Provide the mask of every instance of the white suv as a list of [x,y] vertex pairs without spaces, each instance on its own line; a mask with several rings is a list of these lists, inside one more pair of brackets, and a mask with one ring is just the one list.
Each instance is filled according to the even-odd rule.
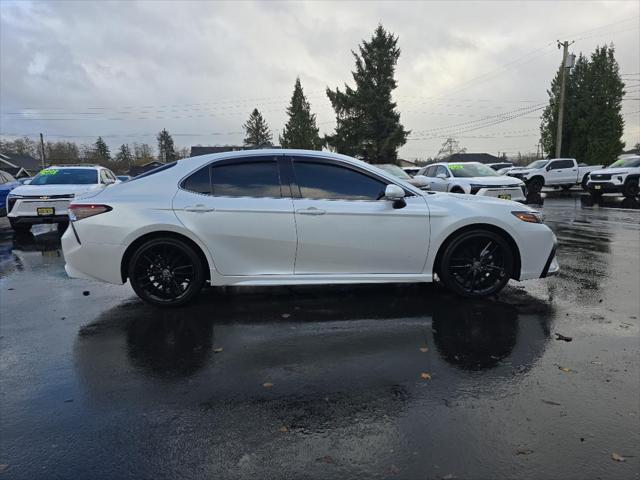
[[633,197],[637,196],[639,192],[640,168],[640,155],[629,155],[627,156],[622,156],[615,162],[605,169],[597,170],[590,173],[587,183],[587,189],[592,197],[598,198],[604,193],[621,193],[626,197]]
[[500,175],[493,169],[478,162],[447,163],[443,162],[429,165],[420,170],[419,174],[425,176],[430,183],[431,190],[437,191],[495,197],[522,202],[526,201],[526,190],[524,182],[515,178]]
[[114,174],[109,169],[99,166],[73,166],[64,165],[49,167],[43,170],[26,185],[18,187],[11,191],[6,200],[7,216],[13,229],[17,232],[28,232],[33,224],[55,223],[62,227],[66,227],[68,220],[68,207],[72,199],[77,196],[88,192],[101,189],[109,185],[119,182]]

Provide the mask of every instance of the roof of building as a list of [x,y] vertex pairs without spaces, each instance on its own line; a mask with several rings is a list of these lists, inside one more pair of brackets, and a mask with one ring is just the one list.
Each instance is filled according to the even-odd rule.
[[497,163],[503,161],[503,159],[493,155],[486,153],[456,153],[447,158],[441,161],[448,162],[477,162],[485,164],[492,163]]
[[9,164],[14,167],[21,167],[27,170],[33,171],[37,171],[41,169],[41,161],[29,155],[25,155],[8,152],[0,153],[0,161],[4,164]]

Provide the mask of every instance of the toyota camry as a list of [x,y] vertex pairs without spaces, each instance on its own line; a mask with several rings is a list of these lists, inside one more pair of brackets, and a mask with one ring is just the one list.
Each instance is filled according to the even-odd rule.
[[516,202],[495,198],[424,191],[383,170],[353,158],[326,152],[295,150],[253,150],[201,156],[170,163],[121,184],[74,199],[69,208],[70,226],[62,237],[67,275],[118,284],[129,282],[139,298],[154,305],[177,306],[192,300],[204,285],[280,285],[438,281],[457,294],[469,297],[482,297],[498,293],[510,279],[521,280],[545,277],[559,271],[555,256],[556,239],[539,212]]

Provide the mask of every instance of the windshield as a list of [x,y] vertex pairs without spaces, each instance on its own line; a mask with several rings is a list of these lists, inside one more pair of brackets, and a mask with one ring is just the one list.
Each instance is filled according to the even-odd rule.
[[407,174],[404,170],[396,165],[390,164],[378,164],[377,167],[401,179],[407,180],[411,180],[413,178]]
[[527,166],[527,168],[536,169],[543,168],[548,162],[548,160],[536,160]]
[[498,176],[495,170],[487,166],[482,164],[472,163],[462,163],[458,164],[450,164],[448,165],[454,177],[485,177]]
[[633,157],[629,158],[623,158],[618,160],[609,166],[608,168],[629,167],[640,167],[640,157]]
[[41,171],[30,183],[30,185],[73,185],[96,184],[98,183],[98,171],[95,169],[79,168],[49,168]]

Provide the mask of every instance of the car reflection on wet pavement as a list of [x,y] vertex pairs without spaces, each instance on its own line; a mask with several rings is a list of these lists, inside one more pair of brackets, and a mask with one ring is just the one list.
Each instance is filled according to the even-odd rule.
[[[403,285],[209,289],[187,308],[159,311],[140,302],[127,287],[67,279],[56,233],[39,226],[34,235],[15,237],[3,223],[0,232],[0,380],[3,384],[0,399],[0,461],[6,478],[372,478],[638,478],[640,439],[639,297],[640,212],[585,204],[584,196],[549,196],[543,200],[546,221],[559,237],[560,275],[546,280],[511,284],[497,299],[464,301],[435,286]],[[556,340],[559,333],[572,341]]]

